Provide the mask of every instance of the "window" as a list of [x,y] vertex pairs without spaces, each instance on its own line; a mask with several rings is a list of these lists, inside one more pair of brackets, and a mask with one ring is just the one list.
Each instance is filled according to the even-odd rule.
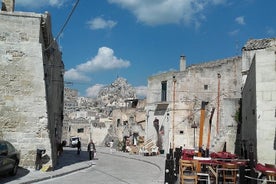
[[135,124],[134,119],[134,117],[132,116],[130,116],[129,119],[130,124],[133,125]]
[[78,128],[77,132],[79,133],[83,133],[84,132],[84,128]]
[[160,115],[162,115],[163,116],[167,110],[168,104],[157,104],[157,106],[154,113],[155,116]]
[[161,101],[167,101],[167,81],[162,81],[161,84]]
[[204,85],[204,90],[208,90],[208,85]]

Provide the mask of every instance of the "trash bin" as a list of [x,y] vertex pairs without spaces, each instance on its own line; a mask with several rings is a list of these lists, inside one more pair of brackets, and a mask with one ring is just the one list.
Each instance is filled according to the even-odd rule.
[[36,157],[35,168],[36,170],[40,170],[42,167],[42,154],[43,154],[47,151],[44,149],[37,149]]

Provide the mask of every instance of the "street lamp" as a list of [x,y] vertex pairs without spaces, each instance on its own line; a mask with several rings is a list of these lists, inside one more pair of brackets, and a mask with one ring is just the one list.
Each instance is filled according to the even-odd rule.
[[195,131],[197,127],[197,124],[196,126],[195,121],[191,126],[192,129],[193,127],[194,131],[194,149],[195,147]]

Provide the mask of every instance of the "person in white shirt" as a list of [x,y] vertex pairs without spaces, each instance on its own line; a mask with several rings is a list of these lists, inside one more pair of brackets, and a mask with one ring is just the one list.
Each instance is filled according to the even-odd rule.
[[109,143],[110,151],[111,155],[113,151],[113,146],[114,142],[112,139],[111,142]]

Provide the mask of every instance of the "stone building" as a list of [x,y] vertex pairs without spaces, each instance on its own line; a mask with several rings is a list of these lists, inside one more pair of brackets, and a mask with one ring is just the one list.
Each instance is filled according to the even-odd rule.
[[63,80],[64,66],[61,53],[56,42],[54,41],[51,30],[51,18],[48,13],[42,14],[23,12],[14,12],[14,0],[3,0],[0,15],[0,71],[1,75],[0,84],[0,132],[1,138],[9,141],[14,144],[17,149],[21,151],[21,157],[20,166],[34,168],[36,159],[37,149],[45,149],[46,153],[43,156],[43,163],[51,167],[55,167],[57,161],[56,146],[56,142],[59,142],[61,137],[63,114],[63,94],[64,84]]
[[271,39],[253,39],[248,41],[242,49],[242,68],[244,87],[242,93],[242,129],[241,138],[244,143],[244,148],[248,153],[251,149],[254,153],[255,160],[262,163],[276,163],[276,97],[276,37]]
[[125,107],[121,107],[113,110],[112,115],[113,126],[112,124],[113,132],[113,137],[116,137],[120,142],[124,142],[125,145],[127,139],[129,142],[129,146],[138,146],[145,142],[146,130],[145,128],[146,126],[145,100],[134,99],[130,99],[125,101],[126,104]]
[[64,88],[64,113],[67,114],[74,111],[78,108],[78,92],[77,90],[68,88]]
[[112,124],[112,120],[105,115],[99,112],[98,106],[95,106],[95,99],[84,97],[78,96],[78,91],[70,88],[65,88],[64,97],[64,116],[62,136],[62,140],[65,140],[67,143],[67,145],[70,145],[70,137],[80,137],[82,146],[86,147],[92,138],[94,142],[97,146],[104,145],[105,138],[108,134],[108,130],[111,124]]
[[199,124],[201,116],[201,105],[203,101],[209,102],[206,108],[203,136],[203,144],[206,148],[207,142],[207,133],[211,109],[215,108],[211,129],[211,136],[210,151],[217,151],[222,150],[225,142],[227,142],[227,151],[234,152],[236,134],[238,123],[235,119],[235,115],[239,109],[239,103],[241,96],[241,87],[242,83],[241,68],[241,57],[236,57],[219,60],[186,67],[186,60],[185,56],[180,56],[180,71],[172,71],[149,77],[148,80],[148,89],[146,110],[147,114],[147,126],[146,130],[147,139],[152,139],[159,142],[159,148],[168,152],[169,148],[181,147],[197,148],[199,140]]
[[66,140],[66,142],[70,144],[70,137],[74,137],[76,136],[81,138],[82,144],[84,147],[92,139],[97,146],[103,146],[108,144],[112,139],[115,141],[115,145],[123,140],[124,134],[132,138],[133,143],[137,141],[138,135],[145,137],[145,118],[146,118],[144,109],[145,105],[145,100],[141,100],[135,99],[135,91],[133,87],[127,83],[126,79],[119,77],[111,84],[106,86],[101,90],[96,98],[79,97],[77,91],[69,88],[65,88],[65,94],[64,99],[65,103],[64,112],[63,131],[62,140]]

